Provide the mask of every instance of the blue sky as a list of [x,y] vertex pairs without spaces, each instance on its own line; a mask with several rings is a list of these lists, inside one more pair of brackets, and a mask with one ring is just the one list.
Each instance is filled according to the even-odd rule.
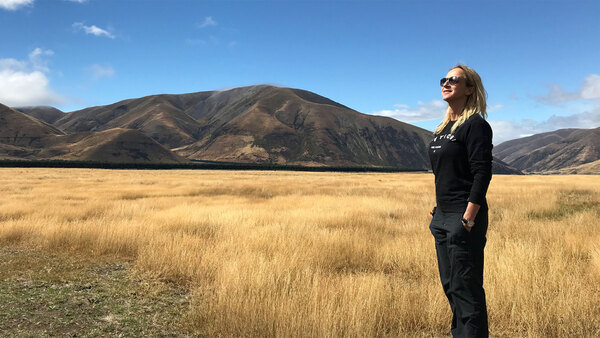
[[465,63],[478,71],[488,92],[488,118],[494,130],[494,144],[526,135],[563,128],[592,128],[600,126],[600,1],[284,1],[88,0],[0,0],[0,102],[11,106],[52,105],[66,112],[91,106],[108,104],[125,99],[161,93],[183,93],[222,89],[264,83],[309,90],[332,99],[363,113],[389,116],[430,130],[434,129],[443,115],[445,104],[440,97],[439,79],[456,63]]

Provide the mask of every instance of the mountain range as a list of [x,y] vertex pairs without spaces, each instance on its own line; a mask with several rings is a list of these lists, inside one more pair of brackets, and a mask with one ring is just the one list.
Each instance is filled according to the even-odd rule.
[[[91,135],[102,132],[105,138],[114,138],[129,130],[137,131],[144,153],[150,154],[150,143],[143,135],[174,155],[169,161],[192,160],[322,166],[387,166],[408,169],[426,169],[428,165],[426,148],[431,132],[390,118],[362,114],[332,100],[304,90],[261,85],[233,89],[225,91],[212,91],[178,95],[156,95],[122,101],[109,105],[88,108],[61,115],[52,107],[26,107],[17,109],[30,118],[37,117],[46,128],[51,128],[59,139],[58,135]],[[65,158],[66,152],[57,155],[42,151],[30,151],[27,158]],[[95,160],[99,152],[90,150],[79,153],[79,160]],[[62,142],[50,141],[47,137],[30,146],[43,147],[43,141],[55,145]],[[103,156],[102,161],[121,160],[117,157]],[[14,131],[0,131],[3,135],[14,136]],[[131,160],[144,160],[143,155]]]
[[493,153],[495,157],[520,170],[532,173],[560,173],[583,174],[600,174],[600,127],[593,129],[562,129],[550,132],[538,134],[505,142],[495,147]]
[[[320,95],[304,90],[263,85],[176,95],[169,94],[153,95],[65,113],[53,107],[30,107],[10,108],[0,104],[0,159],[53,160],[72,160],[106,162],[149,163],[181,163],[193,161],[209,161],[312,166],[359,166],[425,170],[430,167],[426,148],[431,138],[430,131],[386,117],[363,114]],[[515,154],[519,147],[516,139],[494,147],[494,173],[516,174],[522,171],[539,171],[535,160],[526,160],[527,151]],[[590,155],[580,159],[577,165],[588,163],[596,155],[588,151]],[[574,133],[568,142],[576,139],[586,144],[582,133]],[[550,167],[555,171],[572,163],[566,159],[563,164]],[[548,137],[545,146],[549,146],[556,138]]]
[[7,160],[32,160],[49,159],[95,161],[100,162],[138,162],[177,163],[185,161],[167,150],[154,140],[135,130],[118,128],[97,132],[87,132],[65,133],[58,128],[35,118],[0,104],[0,158]]

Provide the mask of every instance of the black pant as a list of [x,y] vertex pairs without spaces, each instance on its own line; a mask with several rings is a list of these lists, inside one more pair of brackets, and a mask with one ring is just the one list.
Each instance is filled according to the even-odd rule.
[[453,314],[451,329],[453,337],[489,337],[485,292],[483,288],[484,253],[488,223],[488,213],[487,206],[482,206],[477,214],[474,226],[470,232],[464,228],[461,221],[463,213],[444,213],[438,207],[430,224],[430,230],[434,236],[441,282],[445,293],[447,297]]

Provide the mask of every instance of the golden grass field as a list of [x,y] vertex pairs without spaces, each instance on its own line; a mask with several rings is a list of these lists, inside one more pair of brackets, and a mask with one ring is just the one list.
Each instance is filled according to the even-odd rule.
[[[255,171],[155,171],[64,169],[10,169],[0,169],[0,246],[28,246],[46,250],[99,257],[112,256],[133,262],[137,270],[181,284],[191,291],[190,311],[182,315],[190,332],[210,336],[301,337],[441,336],[448,333],[451,313],[439,282],[433,239],[428,228],[434,198],[433,175],[422,173],[315,173]],[[499,176],[494,176],[488,194],[490,217],[486,255],[485,279],[491,334],[495,336],[600,336],[600,180],[598,176]]]

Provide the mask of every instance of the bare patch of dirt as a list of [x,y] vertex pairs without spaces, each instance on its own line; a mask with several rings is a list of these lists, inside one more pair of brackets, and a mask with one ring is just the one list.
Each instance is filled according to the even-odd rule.
[[0,246],[0,335],[8,337],[51,336],[71,337],[112,336],[140,337],[145,336],[162,337],[179,336],[192,336],[191,332],[186,332],[183,325],[189,310],[189,296],[186,290],[174,285],[142,277],[133,271],[131,263],[112,259],[71,256],[55,254],[29,248]]

